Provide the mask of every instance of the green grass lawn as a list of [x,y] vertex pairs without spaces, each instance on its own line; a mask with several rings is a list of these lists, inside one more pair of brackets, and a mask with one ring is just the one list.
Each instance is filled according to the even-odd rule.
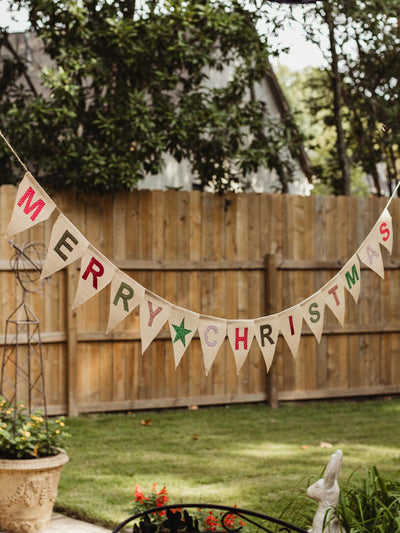
[[[357,468],[361,476],[365,467],[376,465],[383,476],[398,479],[400,468],[400,399],[359,402],[319,402],[296,404],[284,404],[276,411],[263,404],[205,408],[194,410],[172,410],[111,414],[90,415],[68,420],[70,435],[66,447],[70,460],[62,472],[56,509],[75,516],[108,526],[115,525],[131,513],[135,483],[147,493],[155,481],[160,488],[167,487],[171,503],[194,502],[221,503],[243,507],[277,516],[291,503],[282,517],[297,524],[310,526],[316,503],[305,497],[306,487],[320,476],[332,452],[339,448],[345,453],[339,484],[344,484]],[[333,449],[321,447],[320,442],[332,443]],[[151,420],[151,425],[143,425],[141,420]]]

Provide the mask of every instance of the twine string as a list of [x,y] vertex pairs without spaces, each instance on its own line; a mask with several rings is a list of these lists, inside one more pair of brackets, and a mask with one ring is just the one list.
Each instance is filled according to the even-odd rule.
[[400,181],[399,181],[396,186],[386,206],[386,208],[388,208],[391,202],[395,196],[400,185]]
[[0,135],[10,150],[16,158],[19,163],[23,168],[26,171],[24,172],[29,172],[28,168],[26,166],[18,155],[14,148],[13,148],[11,144],[5,136],[1,130],[0,131]]
[[[29,170],[18,155],[16,151],[6,137],[0,129],[0,136],[6,144],[19,163],[25,171],[25,172],[30,174],[32,179],[36,181],[34,177],[31,174]],[[58,213],[62,214],[62,212],[54,202],[54,208]],[[47,194],[45,191],[43,193]]]

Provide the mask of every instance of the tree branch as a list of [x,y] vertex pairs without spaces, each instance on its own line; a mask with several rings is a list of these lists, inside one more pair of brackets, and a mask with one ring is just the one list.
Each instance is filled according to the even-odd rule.
[[336,49],[335,26],[330,6],[325,1],[324,5],[325,9],[325,21],[327,24],[329,32],[329,39],[331,55],[331,73],[334,108],[334,117],[337,136],[337,146],[339,163],[343,179],[342,188],[343,195],[350,196],[350,174],[349,161],[346,152],[346,146],[342,120],[342,89],[338,61],[339,61]]
[[22,67],[22,74],[26,81],[34,96],[39,96],[36,89],[27,71],[27,66],[25,62],[21,60],[21,59],[12,45],[9,39],[8,33],[4,32],[2,34],[5,47],[9,50],[18,65]]

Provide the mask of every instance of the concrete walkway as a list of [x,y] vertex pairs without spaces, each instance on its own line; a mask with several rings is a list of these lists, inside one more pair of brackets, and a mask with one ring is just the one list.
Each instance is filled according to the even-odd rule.
[[40,533],[110,533],[111,530],[75,519],[70,518],[58,513],[53,513],[50,525]]

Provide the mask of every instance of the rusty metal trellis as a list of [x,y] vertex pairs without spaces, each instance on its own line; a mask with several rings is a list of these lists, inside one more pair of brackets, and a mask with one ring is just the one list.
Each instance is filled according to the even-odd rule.
[[0,394],[7,400],[14,404],[24,402],[30,414],[40,408],[47,419],[47,405],[46,401],[42,351],[39,320],[26,301],[27,293],[37,292],[41,286],[40,277],[42,265],[46,252],[46,247],[41,243],[31,243],[20,247],[12,241],[9,241],[15,252],[10,260],[11,267],[23,291],[22,301],[7,319],[1,369],[0,386]]

